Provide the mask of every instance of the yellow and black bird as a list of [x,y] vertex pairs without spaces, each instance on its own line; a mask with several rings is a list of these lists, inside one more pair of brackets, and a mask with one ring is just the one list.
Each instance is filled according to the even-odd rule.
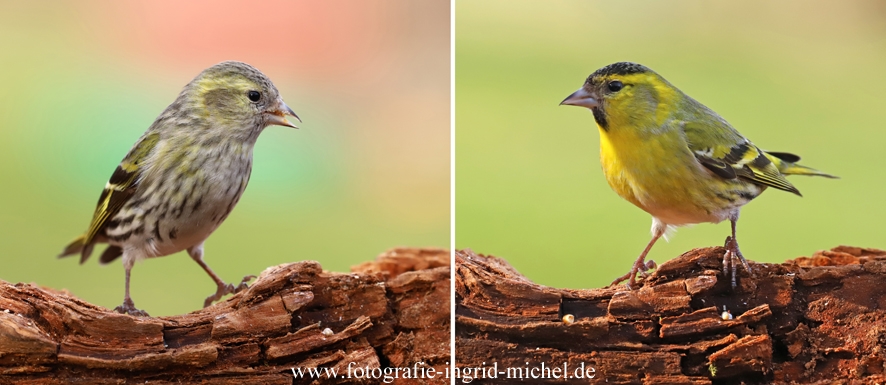
[[834,178],[834,176],[797,164],[799,157],[788,153],[762,151],[713,111],[685,94],[649,68],[635,63],[619,62],[604,67],[591,74],[581,88],[560,103],[591,109],[599,130],[601,141],[601,164],[608,183],[617,194],[652,215],[652,238],[635,262],[629,273],[614,281],[613,285],[628,279],[628,287],[635,286],[637,273],[649,269],[644,260],[655,242],[672,227],[705,222],[717,223],[727,219],[731,221],[732,233],[726,240],[723,264],[724,275],[731,271],[732,286],[736,287],[736,266],[733,259],[737,257],[750,274],[750,268],[740,251],[736,238],[736,225],[741,207],[770,187],[800,195],[799,191],[785,179],[785,175],[814,175]]

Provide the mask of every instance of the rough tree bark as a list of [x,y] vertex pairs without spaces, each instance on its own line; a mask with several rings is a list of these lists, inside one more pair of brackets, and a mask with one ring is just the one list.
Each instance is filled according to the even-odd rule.
[[[0,283],[0,383],[31,384],[120,384],[125,383],[176,384],[199,383],[226,384],[379,383],[379,380],[295,380],[291,368],[335,368],[345,373],[349,364],[359,368],[415,367],[445,371],[450,360],[450,260],[448,251],[436,249],[394,249],[379,256],[376,261],[354,267],[350,274],[325,272],[317,262],[306,261],[267,268],[248,289],[220,303],[189,314],[171,317],[141,318],[118,314],[71,296],[24,284]],[[448,379],[396,380],[398,384],[448,384]]]
[[[699,384],[886,384],[886,251],[851,247],[840,247],[781,264],[752,264],[753,278],[742,272],[737,290],[733,291],[721,273],[724,248],[695,249],[661,265],[638,290],[628,291],[624,286],[586,290],[557,289],[534,284],[501,259],[464,250],[456,252],[456,356],[459,367],[489,367],[496,361],[498,370],[567,364],[570,371],[583,364],[594,369],[594,378],[522,382],[522,383]],[[513,383],[501,374],[497,380],[477,380],[473,383]]]

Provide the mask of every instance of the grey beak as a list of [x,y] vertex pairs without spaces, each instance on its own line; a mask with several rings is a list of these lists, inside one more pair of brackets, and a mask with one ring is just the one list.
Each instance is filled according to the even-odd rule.
[[280,98],[276,105],[270,110],[264,113],[266,114],[269,125],[274,125],[285,126],[295,128],[299,128],[285,118],[286,115],[292,116],[300,122],[301,122],[300,118],[296,115],[294,111],[283,102]]
[[283,111],[285,115],[288,115],[293,117],[300,122],[302,122],[301,120],[291,108],[284,103],[281,102],[281,111]]
[[587,91],[583,87],[569,96],[560,103],[560,105],[569,105],[585,107],[590,109],[596,107],[600,106],[599,102],[594,97],[594,95]]

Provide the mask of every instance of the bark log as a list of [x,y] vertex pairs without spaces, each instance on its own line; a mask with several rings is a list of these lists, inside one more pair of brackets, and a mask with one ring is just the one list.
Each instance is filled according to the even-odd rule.
[[556,289],[532,283],[501,259],[464,250],[456,252],[456,355],[459,368],[479,367],[488,368],[497,363],[498,379],[478,378],[472,383],[513,383],[520,380],[505,379],[507,368],[538,368],[543,361],[548,368],[567,366],[571,377],[582,363],[594,378],[526,380],[522,383],[586,384],[886,384],[886,251],[843,246],[780,264],[750,264],[754,274],[740,273],[738,289],[733,290],[729,281],[723,278],[721,261],[725,250],[719,247],[692,250],[658,267],[637,290],[627,290],[624,286],[585,290]]
[[[69,295],[21,283],[15,285],[0,281],[0,384],[121,384],[126,383],[177,384],[200,383],[227,384],[288,384],[381,383],[375,379],[316,380],[295,378],[291,368],[334,368],[346,373],[348,365],[370,369],[417,367],[445,371],[450,360],[450,260],[448,251],[436,249],[394,249],[379,256],[376,260],[353,268],[350,274],[324,272],[318,262],[306,261],[267,268],[248,289],[208,308],[180,316],[153,318],[121,315]],[[449,383],[444,378],[411,380],[400,378],[394,384]]]

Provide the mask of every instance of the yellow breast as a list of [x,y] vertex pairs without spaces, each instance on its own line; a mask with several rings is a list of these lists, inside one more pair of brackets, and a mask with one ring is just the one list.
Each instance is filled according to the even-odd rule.
[[604,174],[610,186],[618,195],[668,224],[676,225],[705,222],[717,222],[722,220],[711,187],[711,183],[724,183],[713,178],[697,164],[681,133],[676,130],[658,132],[654,134],[642,133],[629,127],[621,127],[608,131],[600,129],[601,147],[601,162]]

